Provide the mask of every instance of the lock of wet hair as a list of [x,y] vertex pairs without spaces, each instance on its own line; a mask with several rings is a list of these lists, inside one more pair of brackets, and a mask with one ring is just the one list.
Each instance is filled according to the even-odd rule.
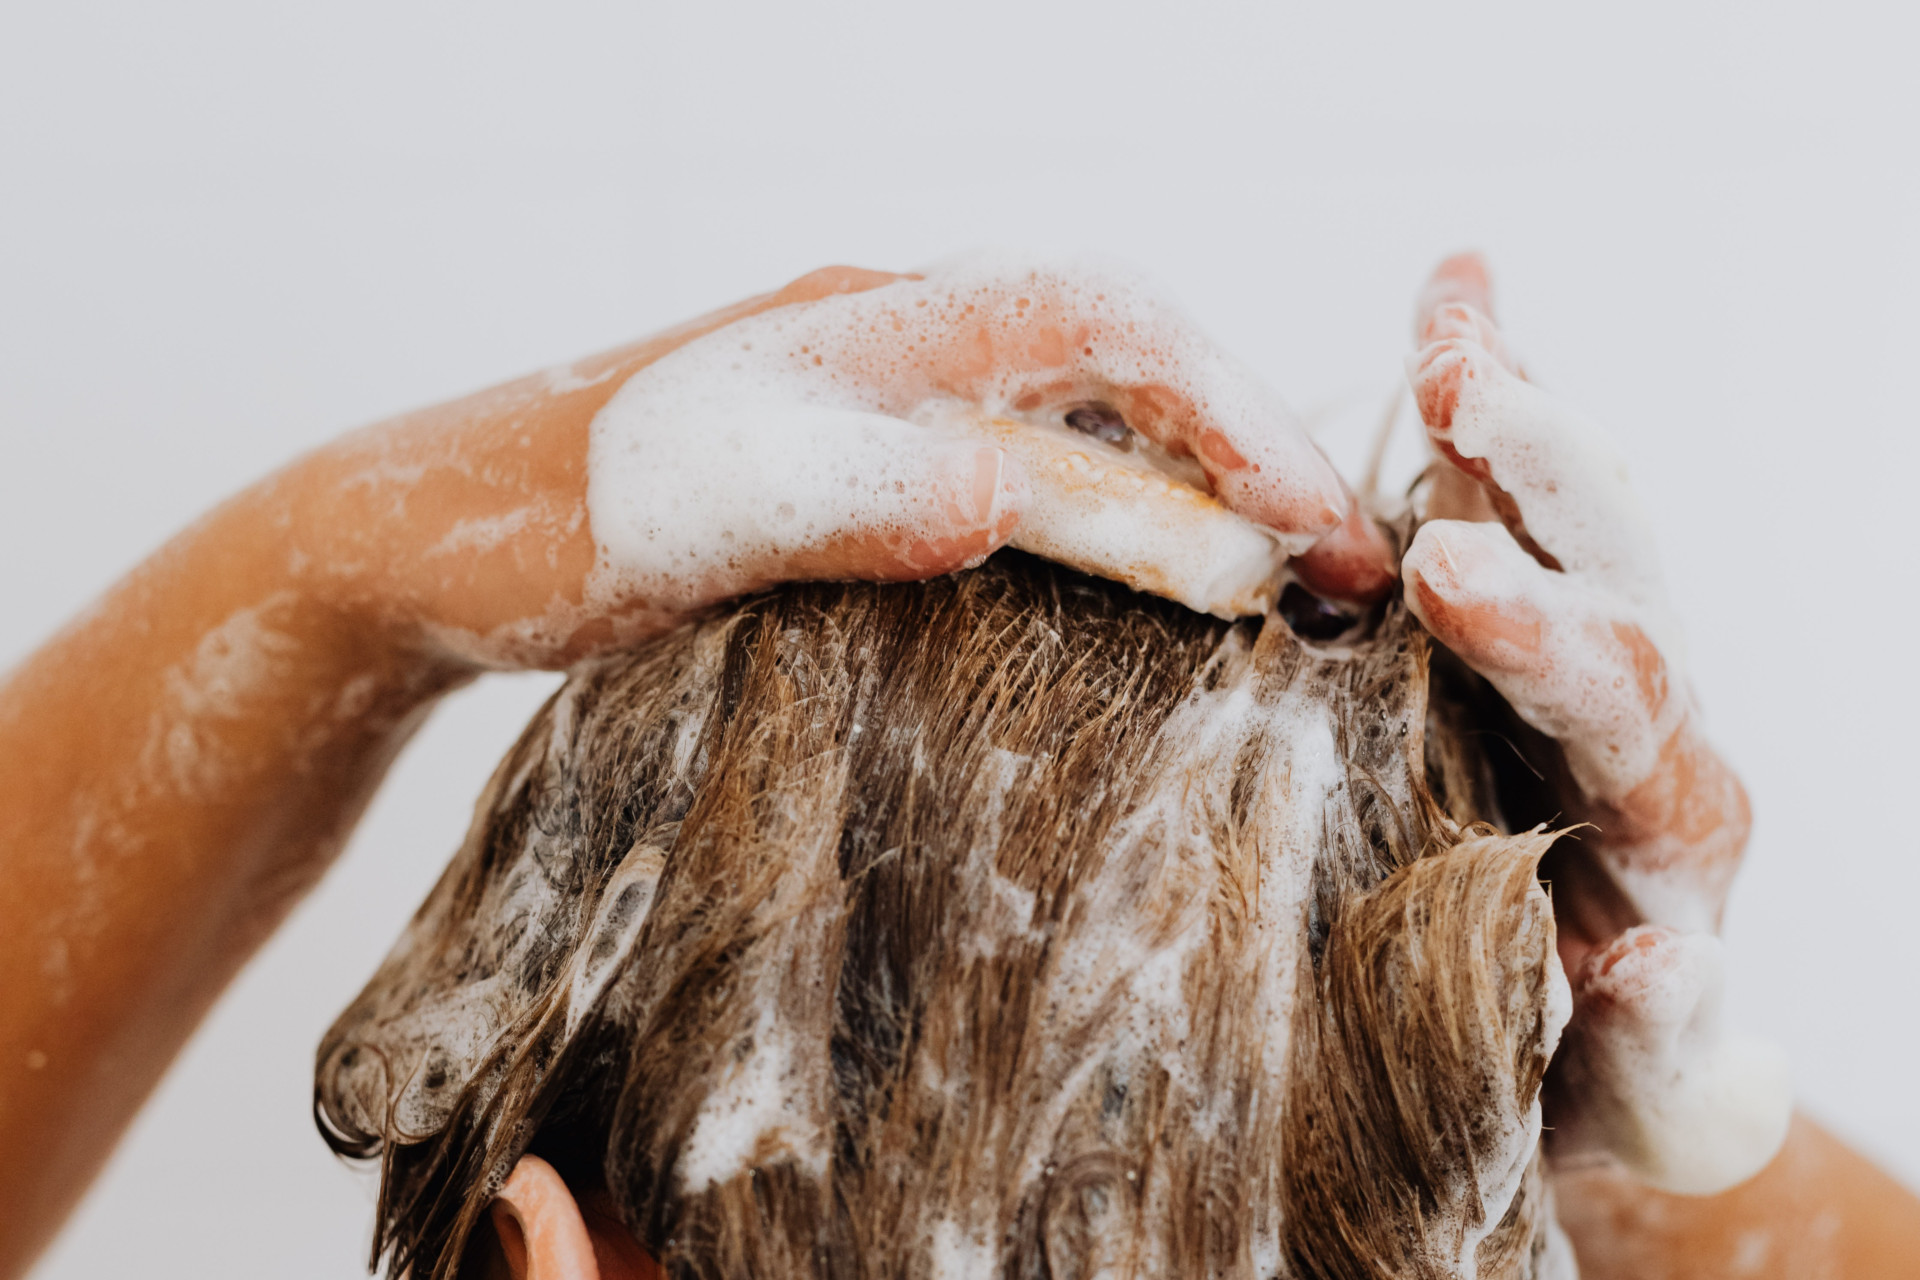
[[1335,635],[1303,641],[1280,613],[1231,625],[1014,552],[925,584],[783,586],[646,646],[578,666],[497,769],[458,854],[379,971],[321,1044],[315,1114],[334,1149],[381,1165],[373,1262],[420,1280],[457,1276],[486,1231],[488,1203],[523,1153],[542,1154],[577,1188],[604,1195],[641,1244],[675,1277],[1483,1277],[1571,1276],[1571,1256],[1554,1222],[1539,1151],[1541,1077],[1568,1010],[1538,863],[1552,836],[1496,831],[1496,769],[1465,711],[1480,694],[1393,601]]

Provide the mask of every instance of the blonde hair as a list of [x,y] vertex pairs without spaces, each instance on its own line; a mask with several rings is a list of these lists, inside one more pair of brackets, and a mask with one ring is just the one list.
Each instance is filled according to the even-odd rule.
[[315,1113],[335,1150],[383,1163],[374,1258],[422,1279],[453,1275],[490,1197],[523,1152],[542,1153],[579,1185],[603,1185],[635,1236],[676,1276],[1445,1276],[1546,1276],[1564,1264],[1539,1166],[1537,1093],[1557,1029],[1553,921],[1535,871],[1549,836],[1496,834],[1487,765],[1452,702],[1429,698],[1427,642],[1396,602],[1326,648],[1304,645],[1278,616],[1232,627],[1021,556],[1004,554],[971,573],[915,585],[783,587],[649,646],[577,668],[497,770],[462,849],[379,972],[325,1038],[317,1059]]

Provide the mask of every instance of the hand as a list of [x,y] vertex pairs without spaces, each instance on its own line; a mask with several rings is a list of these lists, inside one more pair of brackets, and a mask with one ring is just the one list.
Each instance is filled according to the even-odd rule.
[[1443,263],[1423,298],[1411,380],[1430,441],[1450,466],[1437,481],[1429,515],[1466,514],[1470,519],[1430,519],[1417,536],[1404,561],[1410,607],[1436,637],[1493,684],[1525,720],[1560,744],[1567,764],[1566,814],[1594,825],[1581,839],[1597,850],[1645,918],[1683,929],[1715,929],[1747,840],[1751,820],[1745,790],[1706,737],[1686,679],[1674,663],[1680,632],[1669,608],[1647,522],[1606,439],[1526,380],[1491,319],[1486,277],[1477,257]]
[[1595,854],[1609,885],[1555,885],[1561,956],[1572,983],[1576,1009],[1557,1063],[1556,1152],[1608,1149],[1655,1186],[1690,1192],[1716,1190],[1755,1172],[1780,1144],[1789,1111],[1782,1060],[1776,1050],[1726,1031],[1718,1017],[1724,965],[1716,930],[1751,825],[1745,791],[1705,736],[1690,690],[1676,663],[1679,633],[1668,606],[1647,524],[1605,439],[1527,381],[1492,318],[1487,275],[1477,256],[1443,262],[1419,303],[1411,382],[1431,443],[1444,462],[1430,493],[1428,516],[1402,562],[1408,605],[1438,640],[1489,681],[1523,719],[1558,744],[1562,813],[1588,825],[1573,836]]
[[1025,412],[1095,400],[1173,451],[1194,456],[1222,499],[1310,553],[1300,564],[1329,594],[1378,592],[1390,579],[1382,541],[1281,405],[1154,292],[1119,272],[973,261],[914,277],[833,268],[623,350],[365,429],[291,465],[188,528],[0,682],[0,859],[11,894],[0,896],[0,968],[36,978],[0,1008],[0,1149],[35,1154],[0,1167],[0,1277],[19,1273],[49,1236],[217,992],[331,861],[397,750],[437,696],[487,666],[558,666],[610,643],[640,638],[726,596],[795,578],[925,578],[977,561],[1008,537],[1020,518],[1023,478],[997,448],[902,420],[930,398]]
[[1305,552],[1301,571],[1325,594],[1368,597],[1391,581],[1387,547],[1284,406],[1149,286],[1123,271],[972,258],[913,277],[832,267],[658,339],[361,432],[297,466],[280,484],[294,554],[319,591],[420,645],[480,665],[562,665],[599,646],[642,638],[715,601],[790,579],[920,579],[976,563],[1014,533],[1026,491],[1018,463],[993,445],[907,422],[919,407],[941,400],[1029,414],[1098,402],[1174,453],[1196,458],[1220,499]]

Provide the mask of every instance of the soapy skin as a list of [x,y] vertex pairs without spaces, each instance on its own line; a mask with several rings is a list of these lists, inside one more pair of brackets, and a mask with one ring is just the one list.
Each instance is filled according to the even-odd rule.
[[1403,563],[1410,605],[1439,638],[1494,684],[1527,720],[1562,744],[1577,788],[1572,813],[1599,829],[1592,840],[1646,918],[1690,930],[1715,929],[1751,826],[1745,791],[1705,735],[1687,683],[1674,662],[1680,643],[1645,520],[1605,439],[1528,383],[1489,317],[1484,269],[1475,258],[1444,263],[1425,297],[1432,309],[1420,317],[1421,349],[1410,364],[1410,379],[1433,445],[1453,466],[1437,476],[1429,514],[1438,517],[1422,527]]
[[[906,577],[960,567],[1002,544],[1019,525],[1019,478],[1001,461],[931,449],[904,459],[926,483],[923,523],[827,525],[822,536],[679,579],[674,599],[621,594],[638,576],[588,520],[589,440],[596,416],[637,371],[693,340],[759,314],[913,282],[889,274],[836,267],[635,345],[367,429],[320,450],[211,511],[125,578],[0,682],[0,962],[9,976],[0,1016],[0,1176],[0,1278],[20,1275],[59,1226],[179,1047],[232,976],[331,862],[398,750],[441,695],[488,667],[552,666],[674,621],[689,601],[786,577]],[[1272,467],[1307,452],[1214,413],[1215,387],[1241,385],[1229,364],[1209,358],[1187,369],[1199,338],[1130,363],[1073,350],[1087,293],[1060,275],[978,287],[995,305],[959,313],[937,345],[960,391],[1019,387],[1019,412],[1083,397],[1113,406],[1129,426],[1193,457],[1226,505],[1282,534],[1340,525],[1293,563],[1295,573],[1322,595],[1375,596],[1392,580],[1376,531],[1317,474],[1271,476]],[[1712,1201],[1668,1205],[1635,1184],[1608,1185],[1609,1205],[1660,1217],[1644,1237],[1685,1258],[1750,1220],[1795,1232],[1817,1213],[1870,1243],[1834,1275],[1886,1275],[1920,1252],[1912,1198],[1803,1122],[1779,1162],[1718,1218]],[[1612,801],[1603,834],[1619,863],[1688,890],[1701,864],[1737,858],[1746,821],[1735,783],[1696,737],[1677,732],[1659,745],[1655,771]],[[1535,617],[1433,575],[1427,625],[1460,652],[1561,624],[1556,600],[1521,586]],[[1486,487],[1457,469],[1436,483],[1431,514],[1496,515]],[[1124,351],[1126,326],[1084,320],[1109,338],[1096,352]],[[527,1214],[562,1210],[562,1196],[537,1193],[517,1203]],[[730,464],[685,451],[717,486]],[[902,322],[873,330],[862,349],[879,353]],[[920,348],[897,335],[896,364],[921,360]],[[1444,272],[1441,302],[1465,295]],[[590,1195],[582,1219],[598,1241]]]
[[[394,756],[440,695],[491,667],[559,667],[609,644],[642,638],[729,594],[798,578],[901,579],[937,575],[980,560],[1018,528],[1024,480],[998,448],[951,441],[899,416],[933,396],[1022,410],[1092,398],[1115,406],[1130,428],[1191,456],[1223,502],[1297,545],[1339,528],[1348,511],[1338,478],[1273,399],[1155,292],[1115,270],[973,261],[917,278],[834,267],[641,343],[364,429],[301,459],[210,512],[124,579],[0,683],[0,965],[10,976],[0,1011],[0,1151],[34,1154],[0,1166],[0,1276],[20,1275],[57,1227],[218,992],[331,862]],[[683,350],[691,354],[626,394],[635,376]],[[1386,573],[1376,533],[1359,556],[1373,574]],[[842,497],[830,480],[886,480]],[[716,533],[711,545],[672,538],[697,527]],[[618,392],[624,408],[595,427]]]
[[1804,1117],[1796,1115],[1780,1155],[1756,1177],[1717,1197],[1704,1198],[1652,1192],[1617,1166],[1595,1165],[1561,1172],[1554,1180],[1561,1220],[1578,1246],[1582,1280],[1901,1280],[1913,1274],[1915,1258],[1920,1258],[1920,1220],[1912,1193]]
[[1559,1138],[1565,1146],[1601,1146],[1615,1151],[1627,1166],[1661,1191],[1704,1195],[1726,1188],[1729,1169],[1756,1171],[1770,1160],[1786,1136],[1788,1084],[1785,1056],[1776,1046],[1729,1029],[1723,1020],[1724,954],[1718,938],[1708,933],[1682,933],[1657,925],[1636,926],[1590,954],[1575,977],[1577,1018],[1564,1044],[1563,1073],[1554,1086],[1565,1103]]
[[1475,257],[1444,262],[1422,297],[1410,380],[1434,449],[1447,461],[1430,499],[1431,520],[1421,528],[1402,563],[1409,605],[1440,641],[1491,682],[1525,720],[1561,745],[1573,789],[1565,811],[1592,824],[1582,835],[1643,922],[1612,938],[1584,938],[1562,911],[1561,950],[1577,1003],[1559,1066],[1555,1151],[1563,1157],[1604,1150],[1655,1188],[1698,1194],[1720,1191],[1752,1176],[1771,1158],[1786,1135],[1792,1105],[1783,1056],[1775,1047],[1731,1031],[1718,1015],[1723,979],[1717,925],[1751,825],[1745,791],[1706,738],[1675,658],[1680,646],[1645,520],[1605,439],[1528,382],[1493,321],[1485,268]]
[[1232,511],[1210,493],[1201,469],[1153,444],[1115,435],[1113,443],[1064,425],[988,415],[972,409],[941,407],[921,417],[996,444],[1020,464],[1028,489],[1022,521],[1010,540],[1012,546],[1227,619],[1266,613],[1277,600],[1288,540]]
[[[785,578],[817,576],[807,559],[855,534],[878,557],[877,576],[918,577],[953,566],[943,550],[977,524],[992,527],[995,545],[1012,533],[1035,479],[999,438],[988,445],[944,411],[957,403],[998,419],[1049,420],[1096,401],[1173,458],[1190,461],[1201,491],[1297,556],[1337,529],[1330,557],[1352,542],[1378,575],[1391,565],[1384,541],[1369,523],[1346,524],[1352,505],[1342,482],[1281,401],[1245,369],[1209,344],[1180,310],[1137,274],[1102,263],[1051,263],[980,253],[943,263],[920,277],[756,315],[693,340],[636,373],[594,418],[589,449],[587,508],[601,555],[588,587],[590,598],[681,613]],[[1168,594],[1203,610],[1260,611],[1208,590],[1219,566],[1179,554],[1179,539],[1168,537],[1153,561]],[[1128,516],[1141,526],[1182,524],[1185,495],[1163,486],[1136,490]],[[1379,592],[1362,563],[1342,592]],[[1075,541],[1087,549],[1109,539],[1085,529]],[[929,505],[928,491],[955,495]],[[1078,566],[1101,571],[1092,556]]]

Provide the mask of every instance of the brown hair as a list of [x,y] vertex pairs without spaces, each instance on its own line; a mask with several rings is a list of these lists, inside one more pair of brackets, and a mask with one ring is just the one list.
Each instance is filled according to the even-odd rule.
[[316,1115],[335,1150],[383,1165],[373,1258],[424,1280],[452,1275],[491,1196],[523,1152],[546,1154],[578,1185],[603,1185],[634,1234],[677,1276],[1545,1276],[1565,1266],[1539,1169],[1537,1093],[1560,1020],[1552,918],[1535,872],[1549,836],[1495,834],[1485,763],[1445,699],[1429,699],[1427,643],[1397,603],[1326,648],[1304,645],[1278,617],[1232,626],[1006,553],[971,573],[911,586],[784,587],[649,646],[578,667],[497,770],[463,847],[380,971],[326,1037],[317,1056]]

